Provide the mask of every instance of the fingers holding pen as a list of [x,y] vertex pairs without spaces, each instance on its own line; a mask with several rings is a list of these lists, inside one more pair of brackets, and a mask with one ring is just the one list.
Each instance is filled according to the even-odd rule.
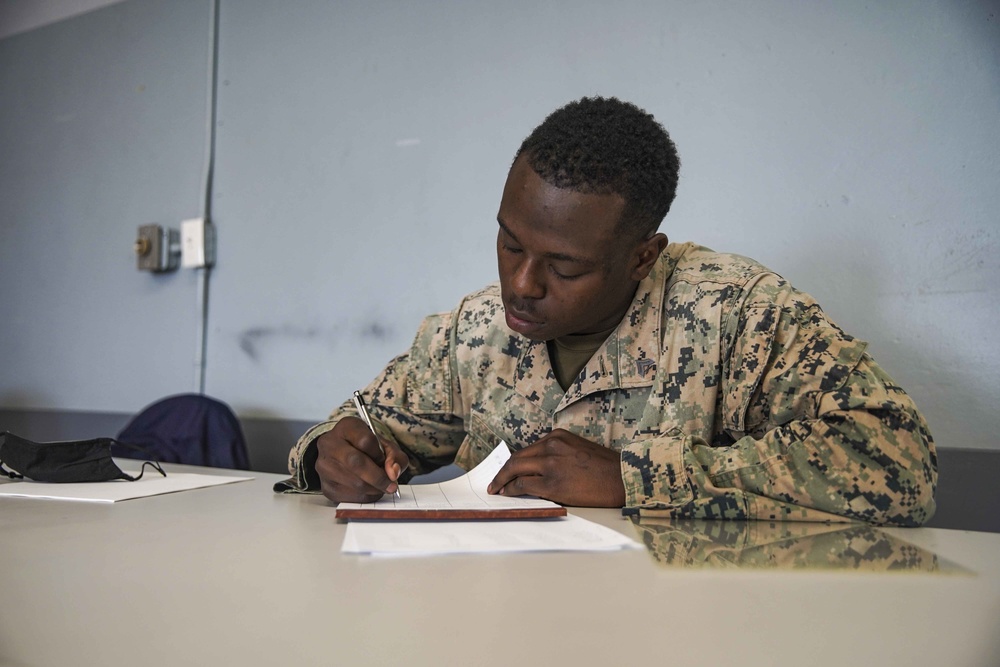
[[317,451],[316,471],[320,479],[322,491],[326,497],[335,502],[374,502],[387,493],[395,493],[398,487],[398,479],[408,466],[408,459],[395,443],[380,442],[361,419],[346,416],[330,431],[319,436],[316,441]]

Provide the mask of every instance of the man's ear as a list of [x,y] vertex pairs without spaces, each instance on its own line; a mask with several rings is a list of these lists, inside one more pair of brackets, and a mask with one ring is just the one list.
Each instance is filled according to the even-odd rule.
[[634,250],[632,262],[632,270],[630,278],[637,282],[645,278],[650,272],[654,264],[663,250],[665,249],[668,243],[668,237],[661,233],[657,233],[640,242]]

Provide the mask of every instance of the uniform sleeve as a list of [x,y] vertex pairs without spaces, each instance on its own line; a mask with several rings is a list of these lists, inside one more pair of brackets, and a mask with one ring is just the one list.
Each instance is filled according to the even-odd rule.
[[[363,391],[375,427],[384,438],[394,441],[405,451],[411,464],[400,480],[404,483],[414,475],[428,472],[451,462],[464,437],[464,419],[453,410],[460,402],[455,400],[458,390],[454,356],[455,318],[452,313],[431,315],[423,321],[409,350],[392,361]],[[348,400],[332,411],[328,420],[314,426],[301,436],[289,454],[290,479],[275,486],[275,490],[281,492],[319,492],[320,483],[314,468],[317,456],[315,439],[332,428],[345,416],[357,416],[352,401]]]
[[727,324],[729,344],[718,407],[730,445],[713,446],[698,437],[675,432],[625,446],[622,451],[622,468],[626,491],[626,512],[653,516],[779,520],[858,520],[881,525],[918,526],[933,516],[937,469],[934,444],[926,423],[907,394],[865,352],[865,344],[850,337],[830,322],[812,299],[773,275],[755,286]]

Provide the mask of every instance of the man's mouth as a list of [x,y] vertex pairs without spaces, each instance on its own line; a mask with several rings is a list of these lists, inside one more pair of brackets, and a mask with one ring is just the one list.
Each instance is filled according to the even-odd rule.
[[505,318],[508,327],[514,331],[525,335],[537,329],[542,323],[537,320],[534,315],[517,310],[505,305]]

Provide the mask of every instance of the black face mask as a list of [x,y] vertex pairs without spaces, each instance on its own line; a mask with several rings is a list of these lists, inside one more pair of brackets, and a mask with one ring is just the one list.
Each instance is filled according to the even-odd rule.
[[[148,461],[143,464],[138,476],[132,476],[122,471],[112,460],[111,447],[112,443],[138,449],[124,443],[118,443],[111,438],[98,438],[89,440],[37,443],[4,431],[0,436],[0,473],[14,479],[26,477],[39,482],[65,483],[84,482],[101,482],[121,479],[133,482],[141,478],[147,465],[153,466],[165,477],[165,472],[158,463]],[[5,465],[17,472],[4,469]]]

